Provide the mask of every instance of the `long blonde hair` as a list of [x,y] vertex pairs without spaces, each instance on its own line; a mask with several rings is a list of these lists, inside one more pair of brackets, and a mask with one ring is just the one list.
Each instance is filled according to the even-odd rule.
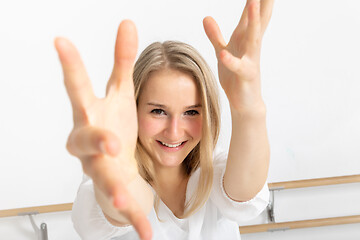
[[[195,194],[185,206],[183,218],[190,216],[206,202],[210,194],[213,178],[213,151],[218,138],[220,127],[220,115],[217,84],[209,66],[197,51],[189,45],[181,42],[173,41],[167,41],[163,43],[156,42],[148,46],[140,55],[135,65],[133,77],[134,81],[135,95],[137,103],[142,90],[143,85],[150,75],[153,72],[165,69],[174,69],[191,75],[195,79],[201,97],[202,105],[202,136],[199,143],[188,155],[182,163],[187,175],[190,176],[194,171],[200,167],[200,175],[199,182]],[[151,185],[156,186],[156,178],[154,171],[153,163],[150,155],[142,145],[138,138],[135,156],[138,164],[140,175]],[[157,209],[157,203],[155,203],[155,209]]]

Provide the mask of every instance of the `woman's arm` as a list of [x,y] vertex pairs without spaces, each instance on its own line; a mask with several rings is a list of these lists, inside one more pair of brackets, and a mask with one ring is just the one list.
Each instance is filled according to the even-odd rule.
[[235,29],[228,44],[226,44],[216,23],[212,18],[208,17],[204,19],[204,27],[207,35],[215,49],[218,60],[219,79],[229,101],[231,111],[232,123],[232,133],[226,169],[224,177],[224,188],[229,197],[237,201],[246,201],[252,199],[261,189],[266,182],[269,164],[270,153],[266,125],[266,108],[261,95],[260,68],[260,55],[262,38],[271,17],[273,0],[248,0],[239,23]]
[[71,42],[62,38],[56,38],[55,44],[63,69],[65,86],[73,109],[74,126],[68,139],[67,148],[70,153],[80,159],[84,173],[91,177],[95,186],[96,197],[105,214],[115,221],[119,220],[123,223],[132,223],[142,239],[151,239],[151,226],[145,215],[151,210],[152,201],[151,191],[138,174],[137,164],[134,157],[137,139],[137,115],[132,76],[138,43],[136,27],[132,22],[127,20],[122,22],[119,27],[115,47],[114,68],[107,85],[106,98],[97,98],[94,93],[85,69],[78,52]]
[[224,188],[229,197],[238,201],[246,201],[252,199],[262,188],[266,182],[269,165],[270,154],[270,150],[267,133],[266,124],[265,107],[258,106],[248,112],[237,112],[233,110],[231,111],[232,121],[232,133],[226,169],[224,177]]

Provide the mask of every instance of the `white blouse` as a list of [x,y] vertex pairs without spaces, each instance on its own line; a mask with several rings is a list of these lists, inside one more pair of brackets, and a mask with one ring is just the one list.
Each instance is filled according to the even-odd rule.
[[[269,191],[266,183],[260,192],[252,199],[246,202],[237,202],[228,198],[223,188],[223,178],[225,170],[227,157],[226,154],[218,154],[214,160],[214,180],[212,190],[209,198],[202,208],[190,217],[183,219],[177,218],[165,204],[160,200],[158,212],[158,217],[153,207],[148,217],[152,227],[154,240],[210,240],[214,239],[240,240],[239,223],[253,219],[257,216],[265,209],[268,204],[269,196]],[[87,240],[103,240],[107,239],[120,240],[134,240],[139,238],[136,232],[132,226],[117,227],[108,222],[96,201],[94,193],[92,180],[85,175],[79,188],[77,196],[72,209],[72,219],[75,229],[82,239]],[[199,179],[200,172],[198,168],[191,176],[188,183],[186,193],[186,200],[187,202],[194,193]]]

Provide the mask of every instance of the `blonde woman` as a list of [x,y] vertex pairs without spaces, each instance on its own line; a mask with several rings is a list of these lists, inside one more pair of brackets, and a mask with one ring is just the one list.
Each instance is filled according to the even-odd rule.
[[152,44],[144,50],[134,66],[137,49],[137,34],[134,24],[127,20],[120,24],[116,41],[114,68],[107,86],[106,97],[102,99],[96,98],[77,50],[70,42],[62,38],[56,39],[55,43],[64,72],[65,85],[73,107],[74,127],[69,137],[67,145],[69,152],[80,159],[85,175],[74,204],[72,216],[75,228],[82,239],[158,239],[162,240],[191,239],[240,239],[239,223],[255,217],[263,211],[268,202],[268,191],[266,183],[269,161],[269,146],[266,127],[266,109],[261,95],[260,82],[260,58],[261,40],[271,16],[273,0],[248,0],[241,19],[227,45],[223,39],[215,21],[210,17],[204,18],[204,28],[216,52],[220,82],[230,103],[232,122],[232,135],[228,154],[215,154],[214,150],[218,136],[220,124],[217,85],[208,66],[195,49],[184,43],[170,41]]

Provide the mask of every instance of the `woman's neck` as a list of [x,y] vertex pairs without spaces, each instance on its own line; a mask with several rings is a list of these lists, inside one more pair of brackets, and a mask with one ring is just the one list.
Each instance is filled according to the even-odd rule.
[[186,173],[184,169],[182,168],[161,169],[157,169],[156,173],[157,179],[157,186],[154,188],[161,199],[173,213],[176,217],[180,218],[183,214],[185,209],[186,194],[186,190],[189,177]]
[[160,168],[156,169],[156,175],[158,187],[160,191],[165,190],[163,191],[167,192],[172,189],[176,189],[182,186],[188,177],[182,165],[178,167],[170,168]]

